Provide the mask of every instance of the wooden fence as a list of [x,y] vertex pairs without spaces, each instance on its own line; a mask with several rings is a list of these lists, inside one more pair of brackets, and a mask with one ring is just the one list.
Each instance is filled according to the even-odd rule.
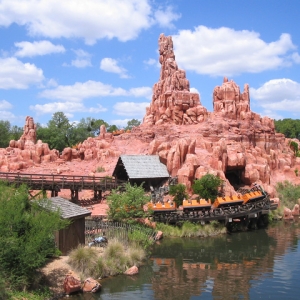
[[127,247],[129,242],[129,234],[137,230],[146,235],[150,239],[155,239],[156,235],[156,231],[151,228],[144,227],[132,225],[120,222],[113,222],[100,219],[86,219],[85,224],[85,240],[86,246],[97,237],[105,235],[107,237],[108,241],[114,239],[121,241],[124,246]]

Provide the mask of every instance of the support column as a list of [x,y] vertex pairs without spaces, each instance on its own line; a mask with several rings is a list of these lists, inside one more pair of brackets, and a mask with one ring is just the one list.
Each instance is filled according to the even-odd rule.
[[72,190],[71,188],[71,202],[76,203],[78,203],[79,199],[78,194],[78,190]]

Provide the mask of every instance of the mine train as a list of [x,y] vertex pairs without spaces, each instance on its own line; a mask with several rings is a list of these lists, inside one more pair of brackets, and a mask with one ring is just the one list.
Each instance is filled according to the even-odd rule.
[[199,219],[206,220],[219,219],[219,220],[227,218],[231,216],[236,217],[248,215],[252,213],[260,213],[269,210],[271,205],[269,196],[260,185],[255,185],[254,187],[248,190],[239,190],[237,195],[231,196],[217,197],[213,203],[209,200],[201,199],[195,200],[191,199],[187,200],[183,200],[182,204],[178,209],[174,201],[162,202],[161,201],[148,203],[148,208],[153,211],[153,218],[159,220],[164,220],[164,218],[173,219]]

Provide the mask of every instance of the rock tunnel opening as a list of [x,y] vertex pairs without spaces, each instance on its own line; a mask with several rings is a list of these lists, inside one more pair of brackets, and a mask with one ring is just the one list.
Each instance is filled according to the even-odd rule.
[[245,184],[242,179],[242,175],[245,170],[244,168],[238,168],[234,169],[230,169],[226,170],[225,175],[225,176],[233,187],[234,187],[235,190],[239,189],[239,188],[244,186]]

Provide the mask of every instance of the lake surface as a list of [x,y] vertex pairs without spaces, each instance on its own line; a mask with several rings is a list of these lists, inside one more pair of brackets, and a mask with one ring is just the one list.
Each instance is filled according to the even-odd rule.
[[123,275],[107,279],[101,281],[102,291],[97,294],[82,294],[64,299],[80,300],[133,300],[137,299],[157,300],[240,299],[300,299],[300,223],[291,223],[280,222],[265,229],[229,234],[213,238],[197,239],[165,239],[155,246],[151,257],[144,266],[140,267],[140,274],[131,277]]

